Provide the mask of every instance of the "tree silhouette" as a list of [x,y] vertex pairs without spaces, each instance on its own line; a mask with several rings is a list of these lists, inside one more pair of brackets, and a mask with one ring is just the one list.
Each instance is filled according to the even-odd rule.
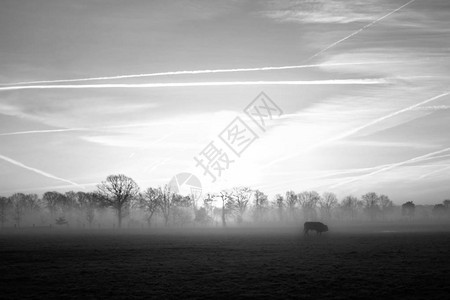
[[256,190],[254,193],[253,198],[254,196],[255,215],[254,214],[256,222],[257,221],[260,221],[264,213],[264,212],[267,208],[268,202],[268,198],[266,194],[259,190]]
[[402,215],[405,216],[410,217],[410,218],[414,217],[415,213],[415,204],[411,201],[405,202],[407,203],[402,204]]
[[237,213],[237,219],[238,223],[242,223],[244,214],[246,210],[252,194],[252,190],[248,187],[235,187],[233,190],[232,204],[234,204],[232,206]]
[[284,202],[285,202],[283,197],[281,194],[277,194],[275,197],[275,201],[274,205],[276,208],[278,213],[279,221],[283,221],[283,217],[284,213],[283,212],[285,204]]
[[295,212],[296,206],[299,201],[299,198],[295,192],[291,190],[286,192],[285,201],[286,208],[288,209],[288,218],[292,219],[291,220],[291,221],[295,219]]
[[364,203],[366,211],[372,221],[375,219],[379,211],[379,197],[376,193],[372,192],[366,194],[361,197]]
[[337,201],[337,196],[333,193],[325,192],[319,201],[319,205],[322,213],[323,215],[326,219],[330,219],[332,214],[332,209],[337,206],[338,200]]
[[159,207],[159,203],[161,195],[160,191],[156,188],[151,188],[151,187],[147,189],[139,196],[137,206],[145,212],[146,216],[146,220],[149,227],[151,226],[151,221],[153,217],[157,211]]
[[432,212],[433,214],[438,217],[443,217],[446,213],[447,210],[444,204],[437,204],[433,206]]
[[9,198],[5,197],[0,197],[0,218],[1,228],[3,228],[5,223],[7,219],[7,216],[11,208],[11,202]]
[[138,195],[139,191],[139,187],[134,181],[134,180],[122,174],[117,175],[109,175],[106,180],[97,186],[99,193],[104,196],[104,200],[106,204],[116,210],[118,223],[118,227],[121,228],[122,224],[122,220],[126,211],[131,200]]
[[[214,208],[215,208],[213,204],[215,199],[214,200],[215,196],[213,194],[207,193],[203,199],[204,205],[207,221],[207,223],[212,223],[214,219],[213,220],[214,212]],[[196,220],[200,219],[202,217],[197,218],[197,213],[196,215]]]
[[13,215],[13,219],[15,220],[17,227],[20,227],[23,216],[24,216],[27,205],[26,195],[22,193],[14,193],[10,198],[11,203],[12,205]]
[[64,202],[64,195],[61,194],[55,191],[48,191],[50,192],[45,192],[43,196],[43,203],[44,201],[46,207],[49,211],[50,213],[50,217],[53,219],[58,212],[61,206],[61,203]]
[[355,215],[358,205],[358,198],[350,195],[348,196],[347,196],[342,200],[341,205],[342,208],[347,215],[350,215],[351,219],[354,219]]
[[300,193],[298,197],[299,198],[299,202],[302,208],[305,220],[312,220],[316,219],[317,215],[316,210],[317,203],[319,202],[321,198],[319,194],[317,192],[313,191],[306,191],[301,193]]
[[222,226],[225,227],[226,227],[226,210],[228,205],[231,200],[232,202],[232,196],[233,198],[232,192],[225,190],[223,190],[216,196],[219,197],[222,202],[222,209],[221,214]]
[[101,206],[100,198],[100,195],[99,195],[95,193],[89,193],[79,192],[77,193],[76,194],[77,202],[80,209],[85,215],[85,217],[89,225],[91,228],[95,217],[95,210]]
[[381,213],[383,218],[385,218],[387,214],[388,214],[392,211],[393,205],[393,203],[388,196],[384,195],[380,195],[379,198],[379,205]]
[[165,185],[164,187],[160,187],[159,190],[160,198],[159,196],[158,204],[164,219],[164,223],[167,227],[169,223],[169,218],[171,214],[173,203],[174,205],[174,193],[171,189],[169,185]]

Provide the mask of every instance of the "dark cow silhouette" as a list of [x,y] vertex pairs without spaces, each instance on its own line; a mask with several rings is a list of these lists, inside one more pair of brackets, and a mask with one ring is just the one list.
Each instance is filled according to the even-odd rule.
[[320,222],[305,222],[304,225],[304,234],[308,235],[308,233],[311,229],[311,231],[316,231],[316,234],[320,234],[323,232],[329,231],[328,230],[328,226]]

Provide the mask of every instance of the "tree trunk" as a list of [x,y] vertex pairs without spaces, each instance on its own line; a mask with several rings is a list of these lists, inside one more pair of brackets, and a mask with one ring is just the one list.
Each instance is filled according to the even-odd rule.
[[168,226],[169,216],[168,214],[164,214],[165,227],[167,227]]
[[118,208],[118,227],[120,230],[122,223],[122,208],[120,208],[122,207]]
[[222,213],[222,226],[225,227],[226,227],[225,211],[225,203],[223,200]]

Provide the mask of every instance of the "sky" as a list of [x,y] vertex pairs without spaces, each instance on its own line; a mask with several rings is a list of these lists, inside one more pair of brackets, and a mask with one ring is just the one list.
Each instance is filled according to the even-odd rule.
[[[122,173],[133,178],[143,188],[164,185],[177,173],[188,172],[198,177],[205,191],[212,192],[235,186],[247,186],[264,191],[271,197],[288,190],[303,191],[334,192],[340,197],[375,192],[388,195],[397,205],[409,200],[419,204],[434,204],[450,197],[450,59],[450,2],[443,0],[394,1],[390,0],[194,1],[140,1],[98,0],[94,1],[44,0],[23,1],[3,0],[0,6],[0,195],[9,195],[16,192],[41,193],[47,191],[92,190],[109,175]],[[237,116],[258,136],[238,158],[218,137]],[[267,127],[263,131],[243,111],[262,91],[283,111],[267,121]],[[194,159],[202,154],[211,141],[233,162],[214,181]]]

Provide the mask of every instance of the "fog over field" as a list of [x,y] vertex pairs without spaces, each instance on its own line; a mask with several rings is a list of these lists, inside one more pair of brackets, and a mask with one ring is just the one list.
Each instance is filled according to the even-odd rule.
[[1,0],[0,13],[0,299],[201,299],[205,298],[328,299],[446,299],[450,293],[448,282],[450,271],[450,58],[450,0],[113,0]]
[[445,224],[450,223],[450,199],[434,205],[416,205],[411,201],[396,206],[388,196],[371,192],[358,197],[349,195],[339,200],[334,193],[326,192],[321,195],[315,191],[307,191],[299,193],[288,191],[283,195],[278,194],[271,200],[264,192],[246,187],[237,187],[216,193],[182,195],[174,191],[179,189],[171,184],[156,188],[148,188],[142,191],[132,178],[120,174],[108,176],[106,180],[99,184],[96,192],[47,192],[42,195],[17,193],[10,196],[0,198],[0,218],[2,229],[18,230],[37,229],[55,230],[82,229],[86,230],[115,229],[127,229],[158,230],[167,229],[224,228],[297,227],[300,231],[304,222],[319,221],[328,224],[333,228],[349,228],[354,227],[360,229],[399,227],[419,229],[422,225]]

